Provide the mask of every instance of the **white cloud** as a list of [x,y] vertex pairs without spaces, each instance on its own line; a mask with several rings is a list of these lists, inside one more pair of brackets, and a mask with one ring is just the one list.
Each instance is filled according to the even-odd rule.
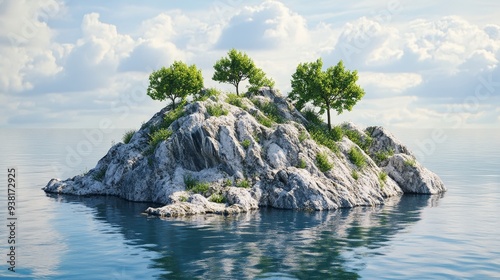
[[38,90],[39,93],[63,92],[73,92],[97,89],[107,85],[109,81],[115,74],[121,60],[127,57],[134,47],[135,43],[131,36],[118,33],[116,26],[111,24],[101,22],[99,13],[91,13],[83,16],[81,25],[81,29],[83,36],[77,40],[74,44],[56,45],[53,48],[53,53],[61,58],[57,59],[61,70],[51,79],[47,79],[40,83]]
[[151,19],[145,20],[142,24],[140,31],[140,36],[136,41],[136,45],[128,57],[121,62],[120,70],[125,71],[135,71],[148,72],[170,64],[175,60],[186,60],[187,56],[185,51],[178,48],[173,41],[179,38],[185,38],[187,34],[178,31],[185,31],[180,26],[186,22],[186,16],[176,10],[173,16],[163,13]]
[[478,26],[472,24],[457,16],[447,16],[436,21],[418,20],[411,22],[408,30],[403,38],[406,50],[405,51],[416,55],[417,61],[431,61],[442,66],[448,66],[450,69],[459,65],[476,50],[483,50],[490,51],[499,47],[491,40],[486,32]]
[[[67,9],[75,9],[71,2],[68,7],[54,0],[36,2],[20,1],[0,1],[0,31],[0,92],[21,93],[6,104],[0,104],[0,109],[13,117],[0,117],[0,123],[37,121],[44,124],[71,123],[92,123],[109,114],[114,105],[127,103],[126,97],[140,86],[144,98],[148,74],[153,70],[179,59],[202,68],[206,86],[226,87],[210,80],[213,63],[233,47],[246,52],[268,75],[276,80],[276,87],[286,94],[290,89],[290,78],[298,63],[312,61],[321,56],[327,68],[342,59],[348,69],[357,69],[360,76],[359,83],[365,88],[367,95],[354,110],[339,117],[367,122],[375,120],[389,125],[432,124],[447,113],[446,106],[456,106],[475,96],[475,89],[482,84],[481,79],[494,79],[485,87],[489,96],[481,95],[478,101],[479,112],[453,112],[468,123],[497,123],[500,86],[495,82],[500,73],[500,27],[497,22],[480,24],[468,17],[451,16],[431,17],[404,22],[405,14],[391,14],[390,18],[381,18],[369,13],[380,9],[386,2],[349,4],[341,6],[355,8],[357,12],[341,13],[321,10],[321,6],[308,8],[306,12],[295,4],[276,1],[252,2],[242,6],[229,2],[223,9],[215,4],[206,4],[204,10],[196,8],[180,9],[148,9],[148,17],[136,19],[136,28],[123,29],[125,15],[100,17],[107,9],[85,9],[79,20],[81,33],[70,39],[66,38],[60,23],[52,25],[50,20],[56,18]],[[129,117],[135,120],[148,118],[153,109],[165,105],[148,99],[135,103]],[[120,119],[116,123],[125,126],[130,125]],[[415,12],[419,4],[413,4],[411,10]],[[63,28],[78,29],[78,25]],[[339,6],[330,3],[330,9]],[[326,20],[329,14],[336,18]]]
[[339,37],[334,49],[329,54],[325,55],[325,60],[334,65],[339,60],[343,60],[345,64],[352,68],[362,68],[369,69],[372,65],[386,64],[401,57],[402,51],[393,43],[398,40],[399,35],[398,30],[394,28],[385,26],[374,20],[364,17],[355,21],[345,24]]
[[459,67],[461,70],[469,72],[476,74],[485,71],[492,70],[497,66],[499,61],[495,56],[495,54],[486,50],[474,50]]
[[174,36],[178,34],[174,28],[173,20],[171,16],[165,13],[162,13],[157,16],[151,19],[145,20],[142,24],[141,31],[143,34],[143,38],[147,40],[159,41],[163,42],[164,41],[168,41],[173,40]]
[[50,29],[46,22],[50,18],[56,16],[61,9],[62,4],[58,1],[51,0],[43,1],[32,1],[20,0],[18,1],[6,1],[0,2],[0,44],[0,74],[0,92],[17,92],[33,88],[36,81],[56,74],[62,70],[57,64],[51,47],[53,45],[51,41],[54,36],[54,32]]
[[292,11],[282,3],[274,0],[268,0],[257,6],[246,6],[237,14],[231,18],[228,24],[224,28],[217,44],[218,47],[224,49],[236,48],[255,49],[265,49],[276,48],[285,45],[293,45],[296,47],[308,42],[310,39],[306,21],[302,16]]
[[359,83],[369,94],[364,98],[370,98],[370,95],[380,93],[374,97],[386,96],[393,94],[399,94],[412,87],[418,86],[422,82],[422,78],[419,74],[413,73],[391,73],[369,72],[359,72]]

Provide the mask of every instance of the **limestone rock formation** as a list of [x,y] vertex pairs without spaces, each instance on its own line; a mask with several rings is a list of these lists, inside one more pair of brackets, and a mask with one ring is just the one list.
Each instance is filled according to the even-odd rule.
[[[95,167],[86,174],[63,180],[53,179],[43,188],[47,192],[65,194],[88,195],[112,195],[135,201],[145,201],[165,204],[164,208],[147,208],[146,213],[164,216],[177,216],[208,213],[229,214],[244,212],[266,206],[283,209],[326,210],[344,207],[367,206],[382,204],[386,198],[407,193],[435,194],[446,190],[439,177],[419,164],[409,150],[392,135],[380,127],[372,127],[362,130],[350,123],[342,125],[346,135],[335,144],[335,149],[325,147],[313,139],[307,130],[308,121],[283,97],[273,90],[263,88],[257,95],[241,98],[222,94],[200,101],[192,102],[176,110],[164,109],[156,114],[136,132],[127,144],[121,143],[114,145]],[[351,154],[353,149],[359,150],[364,165],[352,163]],[[159,141],[154,141],[158,135],[164,135]]]

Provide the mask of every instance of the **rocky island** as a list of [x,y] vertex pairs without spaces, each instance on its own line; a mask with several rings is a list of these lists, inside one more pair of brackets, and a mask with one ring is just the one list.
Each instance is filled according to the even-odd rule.
[[234,214],[264,207],[304,210],[330,210],[346,207],[382,205],[387,198],[408,193],[419,194],[434,194],[445,192],[446,188],[438,176],[418,163],[411,151],[386,130],[376,126],[361,129],[349,122],[335,127],[326,135],[317,119],[299,112],[288,98],[281,96],[278,91],[268,88],[262,88],[256,93],[244,96],[206,91],[197,98],[176,107],[168,106],[156,114],[138,130],[130,134],[130,138],[111,147],[107,154],[88,173],[64,180],[53,179],[42,189],[48,193],[83,195],[111,195],[134,201],[161,203],[163,207],[145,209],[148,214],[170,217],[207,213]]

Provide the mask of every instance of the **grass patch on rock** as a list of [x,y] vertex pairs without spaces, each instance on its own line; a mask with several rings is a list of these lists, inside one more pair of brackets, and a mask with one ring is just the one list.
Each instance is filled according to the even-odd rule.
[[242,141],[241,144],[242,145],[244,149],[248,149],[250,147],[251,143],[252,142],[248,139],[246,139]]
[[243,102],[243,97],[235,94],[228,94],[226,100],[226,102],[230,104],[238,107],[244,110],[247,110],[248,108]]
[[278,123],[282,123],[287,122],[285,118],[281,116],[280,111],[278,107],[275,103],[269,102],[261,102],[260,100],[256,99],[252,99],[252,101],[257,108],[268,118],[274,122]]
[[307,166],[307,164],[305,160],[304,159],[300,159],[297,165],[298,168],[305,169]]
[[218,104],[216,105],[207,105],[206,107],[208,114],[212,116],[219,117],[223,115],[226,115],[230,112],[221,105],[223,104]]
[[184,176],[184,182],[186,190],[193,192],[193,193],[204,194],[209,190],[210,184],[205,182],[201,182],[199,181],[191,175],[189,174],[188,174]]
[[416,160],[413,158],[409,159],[408,159],[404,161],[404,164],[407,166],[416,167],[417,165]]
[[363,136],[357,131],[347,129],[343,129],[343,134],[347,136],[350,140],[356,144],[367,153],[373,141],[373,138],[367,135]]
[[215,203],[226,203],[226,199],[223,195],[219,194],[212,194],[209,198],[208,200]]
[[181,103],[174,109],[165,114],[163,121],[160,126],[160,128],[167,128],[175,121],[183,116],[184,116],[185,112],[184,109],[185,103]]
[[356,147],[352,147],[348,152],[349,160],[359,168],[361,169],[362,168],[365,166],[366,166],[366,159],[362,152]]
[[387,178],[388,176],[386,172],[382,171],[381,171],[378,176],[379,183],[382,188],[384,187],[387,180]]
[[209,89],[204,89],[194,96],[194,101],[205,101],[211,97],[216,97],[216,100],[219,95],[220,95],[220,91],[215,88],[207,88]]
[[165,140],[169,138],[173,133],[170,129],[164,128],[160,128],[152,133],[150,136],[150,138],[149,145],[154,149],[160,142]]
[[351,175],[354,180],[358,180],[359,178],[359,174],[356,170],[352,170]]
[[316,156],[316,164],[319,169],[323,172],[326,172],[332,169],[333,168],[333,164],[328,160],[328,155],[325,153],[318,153]]
[[124,144],[128,144],[133,136],[135,134],[136,130],[129,130],[127,131],[126,131],[122,137],[122,140]]
[[265,116],[258,114],[256,117],[256,119],[260,124],[269,128],[272,127],[273,123],[273,121]]
[[251,187],[250,182],[246,179],[241,179],[236,182],[235,186],[239,188],[249,188]]
[[390,150],[383,150],[376,153],[375,154],[374,156],[377,163],[379,164],[386,160],[395,154],[393,149],[388,149]]
[[314,126],[309,129],[309,132],[313,140],[318,144],[325,146],[331,150],[332,152],[337,153],[339,152],[339,149],[334,137],[332,136],[328,130],[328,129],[316,126]]

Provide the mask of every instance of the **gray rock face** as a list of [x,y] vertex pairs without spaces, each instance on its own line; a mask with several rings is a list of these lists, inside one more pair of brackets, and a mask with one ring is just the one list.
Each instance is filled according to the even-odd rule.
[[369,149],[369,153],[372,155],[378,152],[392,150],[396,154],[400,153],[409,155],[413,156],[409,149],[393,136],[392,134],[382,127],[376,126],[366,128],[365,132],[371,136],[373,140],[372,144]]
[[[260,94],[252,97],[252,102],[247,98],[241,98],[241,108],[225,102],[227,97],[223,94],[204,101],[191,103],[184,107],[184,114],[167,127],[173,134],[155,146],[150,146],[151,134],[164,124],[164,118],[170,112],[164,108],[135,133],[128,144],[120,143],[112,147],[88,174],[64,180],[52,179],[43,190],[47,192],[82,195],[113,195],[134,201],[147,201],[167,204],[163,207],[146,209],[147,213],[164,216],[178,216],[207,213],[232,214],[244,212],[266,206],[285,209],[320,210],[336,209],[342,207],[369,206],[383,204],[386,198],[399,195],[404,192],[432,194],[446,191],[445,187],[437,176],[414,161],[409,150],[380,126],[368,128],[364,131],[351,124],[345,124],[345,129],[354,131],[365,141],[372,140],[367,154],[346,136],[337,143],[338,150],[333,151],[315,142],[309,134],[303,124],[307,122],[291,104],[272,90],[262,89]],[[262,119],[271,118],[254,104],[271,104],[283,122],[264,127]],[[366,161],[364,167],[360,168],[350,161],[349,151],[357,147]],[[322,172],[317,161],[320,154],[325,156],[332,169]],[[379,152],[393,150],[394,154],[380,162],[373,160]],[[228,112],[219,116],[209,114],[216,105]],[[384,171],[390,176],[381,180]]]
[[[447,190],[440,178],[434,173],[430,171],[417,162],[415,157],[407,147],[400,142],[391,134],[382,127],[367,127],[366,132],[370,134],[373,140],[369,150],[372,157],[377,157],[377,153],[387,153],[387,159],[381,160],[379,166],[397,183],[404,193],[425,194],[436,194],[444,192]],[[392,151],[388,155],[387,151]]]
[[405,154],[396,154],[389,159],[387,165],[383,168],[391,178],[397,182],[404,193],[427,194],[436,194],[447,191],[443,183],[438,176],[419,164],[413,157]]

